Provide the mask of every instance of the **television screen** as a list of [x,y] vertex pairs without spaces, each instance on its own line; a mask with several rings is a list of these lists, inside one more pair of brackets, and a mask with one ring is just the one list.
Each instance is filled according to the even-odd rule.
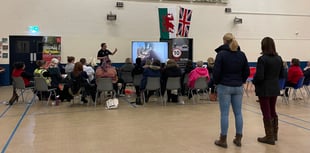
[[132,59],[134,63],[137,57],[139,57],[142,59],[143,63],[148,59],[152,61],[155,59],[157,59],[161,61],[161,63],[165,63],[168,58],[168,42],[159,42],[141,41],[133,41],[132,44]]

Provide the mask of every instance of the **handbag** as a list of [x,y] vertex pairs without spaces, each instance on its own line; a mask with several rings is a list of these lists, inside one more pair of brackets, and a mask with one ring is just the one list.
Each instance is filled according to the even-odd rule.
[[217,93],[212,93],[209,95],[210,101],[217,101]]
[[106,109],[114,109],[118,108],[119,102],[120,101],[116,98],[110,98],[112,99],[108,99],[106,102]]

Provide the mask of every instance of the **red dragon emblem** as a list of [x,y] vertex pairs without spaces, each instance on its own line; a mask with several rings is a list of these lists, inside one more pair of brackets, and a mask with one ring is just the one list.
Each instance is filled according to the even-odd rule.
[[172,23],[174,20],[173,14],[169,14],[171,13],[167,14],[166,16],[163,16],[163,25],[165,29],[165,31],[167,31],[171,33],[174,33],[174,24]]

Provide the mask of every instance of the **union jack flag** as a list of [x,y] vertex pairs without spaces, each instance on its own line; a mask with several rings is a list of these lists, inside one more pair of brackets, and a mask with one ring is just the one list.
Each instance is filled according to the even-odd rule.
[[190,24],[192,12],[192,10],[187,9],[180,7],[179,18],[178,33],[177,33],[178,35],[183,37],[187,37],[189,32]]

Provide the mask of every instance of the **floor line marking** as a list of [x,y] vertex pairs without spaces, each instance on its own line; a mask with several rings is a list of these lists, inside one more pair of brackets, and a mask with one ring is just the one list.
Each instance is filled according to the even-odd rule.
[[10,106],[6,106],[8,107],[1,113],[0,118],[2,118],[7,111],[12,107],[12,105],[8,105]]
[[30,102],[29,102],[25,110],[20,119],[15,127],[6,143],[1,152],[1,153],[5,153],[5,152],[7,148],[14,136],[17,130],[24,118],[27,113],[32,105],[34,101],[35,97],[34,95],[32,99]]

